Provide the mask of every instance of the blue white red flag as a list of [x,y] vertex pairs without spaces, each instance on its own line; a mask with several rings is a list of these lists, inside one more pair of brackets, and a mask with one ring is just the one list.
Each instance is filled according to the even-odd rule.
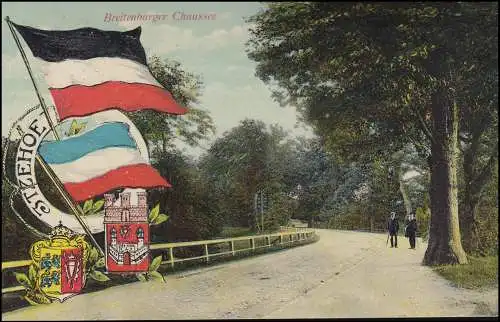
[[[116,111],[105,111],[94,115],[80,121],[86,125],[84,130],[74,136],[65,137],[60,140],[49,140],[42,142],[38,151],[64,185],[66,189],[75,201],[84,201],[111,190],[123,187],[134,188],[144,188],[167,187],[172,186],[149,164],[149,157],[140,146],[144,144],[141,136],[132,134],[130,124],[125,121],[111,121],[120,119],[120,113]],[[100,117],[100,121],[92,122]],[[126,116],[122,116],[126,121]]]

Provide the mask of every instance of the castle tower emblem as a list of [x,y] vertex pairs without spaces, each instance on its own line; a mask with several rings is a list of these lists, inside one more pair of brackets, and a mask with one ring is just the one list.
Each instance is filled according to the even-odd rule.
[[148,215],[147,196],[146,192],[136,193],[137,199],[137,204],[131,205],[131,193],[120,193],[120,199],[117,204],[113,194],[105,194],[105,203],[104,207],[105,215],[104,219],[106,242],[106,267],[108,272],[143,272],[148,271],[150,258],[149,257],[149,230]]

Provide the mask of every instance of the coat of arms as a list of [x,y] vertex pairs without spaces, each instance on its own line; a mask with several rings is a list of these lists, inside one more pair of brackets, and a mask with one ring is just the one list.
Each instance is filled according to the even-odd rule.
[[83,235],[76,235],[66,227],[61,224],[53,229],[50,239],[46,240],[41,240],[33,244],[30,250],[30,254],[34,263],[38,269],[37,278],[35,282],[37,288],[48,297],[58,299],[61,301],[71,296],[78,294],[83,288],[85,284],[85,267],[89,252],[90,246],[85,240]]
[[136,193],[137,200],[135,204],[131,204],[130,193],[122,193],[115,204],[114,195],[110,194],[105,194],[105,216],[104,223],[105,227],[106,249],[106,267],[109,272],[132,272],[147,271],[149,266],[149,234],[148,211],[146,196],[146,192]]

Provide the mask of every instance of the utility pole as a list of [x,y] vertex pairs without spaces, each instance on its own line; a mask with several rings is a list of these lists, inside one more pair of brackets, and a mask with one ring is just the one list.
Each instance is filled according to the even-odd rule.
[[[256,223],[258,229],[263,233],[264,229],[264,213],[266,209],[265,205],[266,199],[264,192],[261,190],[259,190],[255,193],[254,198],[254,207]],[[259,213],[260,215],[260,226],[259,223]]]
[[260,195],[261,199],[261,223],[262,233],[264,233],[264,193],[261,191]]

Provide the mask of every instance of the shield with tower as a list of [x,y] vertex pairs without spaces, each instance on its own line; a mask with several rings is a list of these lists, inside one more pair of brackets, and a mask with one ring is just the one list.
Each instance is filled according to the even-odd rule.
[[140,272],[147,271],[149,266],[149,231],[147,197],[147,193],[145,192],[136,192],[132,201],[132,192],[122,192],[117,200],[114,194],[105,194],[104,216],[105,236],[106,240],[105,249],[105,253],[106,267],[108,272]]

